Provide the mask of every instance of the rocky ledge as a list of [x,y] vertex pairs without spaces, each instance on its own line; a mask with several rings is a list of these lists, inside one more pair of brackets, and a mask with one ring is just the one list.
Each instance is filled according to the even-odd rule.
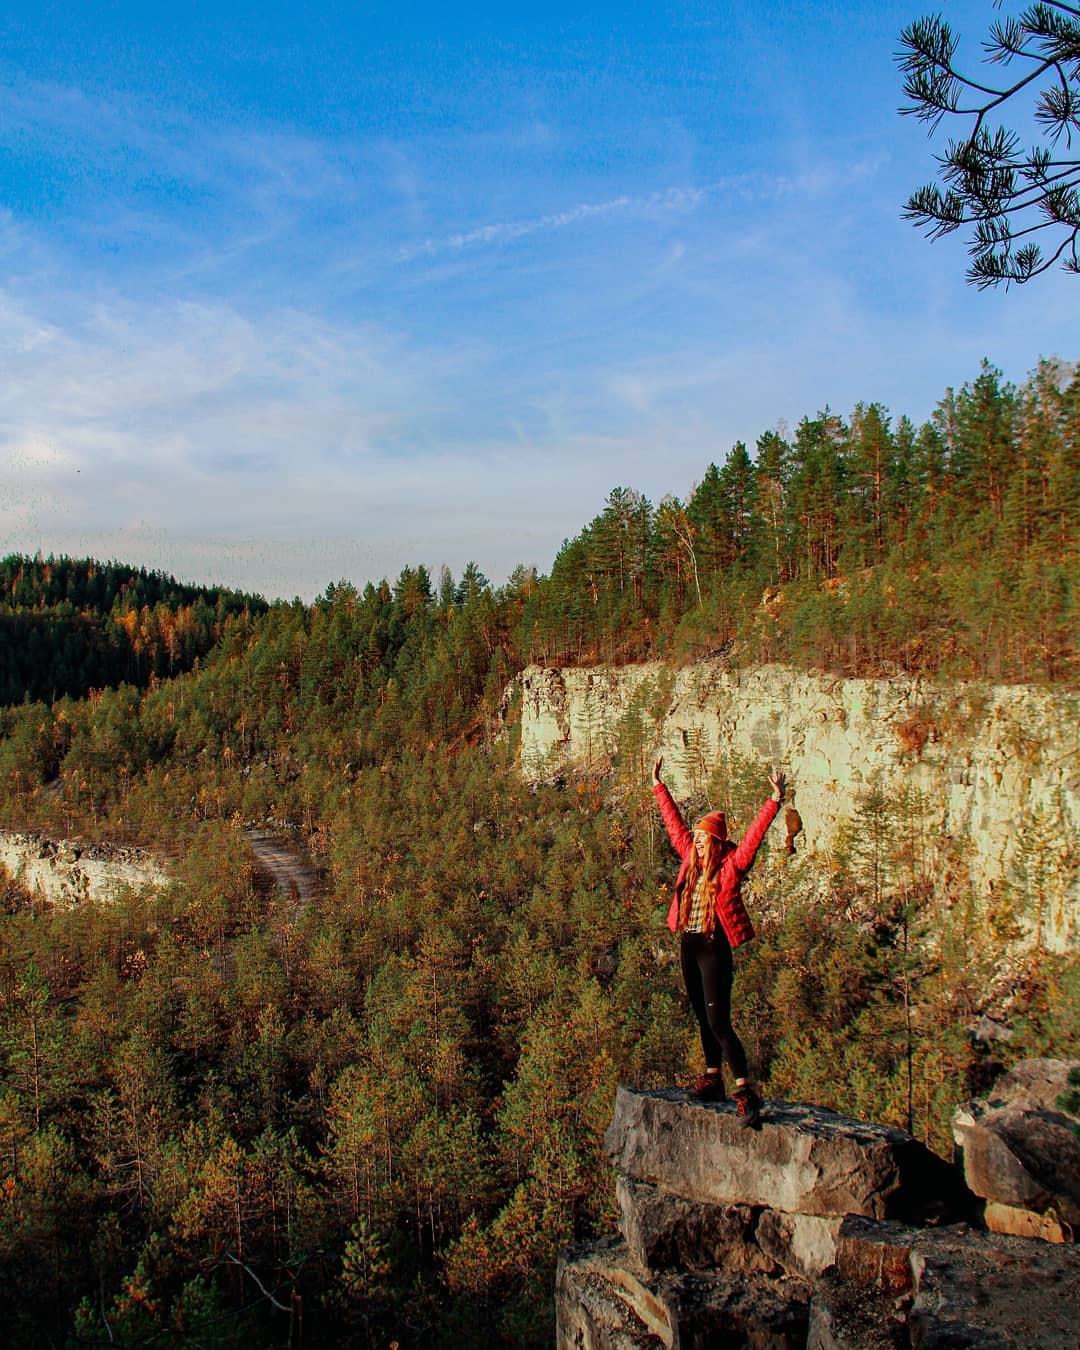
[[[1053,1185],[1022,1142],[1060,1122],[1071,1136],[1072,1122],[1049,1100],[1071,1066],[1038,1060],[1013,1071],[991,1103],[969,1103],[957,1112],[958,1131],[967,1131],[964,1160],[977,1159],[976,1188],[991,1192],[999,1174],[1012,1200],[1043,1206],[1042,1212],[1010,1206],[1037,1236],[985,1231],[984,1219],[1003,1201],[968,1187],[962,1166],[944,1162],[904,1132],[849,1119],[818,1106],[770,1102],[758,1130],[740,1129],[731,1103],[698,1103],[679,1090],[642,1092],[620,1087],[606,1145],[615,1162],[620,1235],[565,1250],[559,1262],[556,1294],[559,1348],[580,1350],[641,1350],[747,1346],[783,1350],[881,1350],[885,1347],[1079,1347],[1080,1255],[1058,1210],[1076,1182],[1068,1142],[1058,1137],[1060,1163]],[[1010,1112],[1008,1144],[1001,1130],[993,1136],[1033,1181],[1019,1186],[1014,1168],[994,1166],[965,1121]],[[1019,1118],[1040,1117],[1029,1131],[1017,1126]]]
[[91,900],[106,901],[112,899],[124,888],[136,891],[146,887],[160,888],[170,884],[162,863],[141,849],[106,843],[90,844],[74,839],[50,839],[38,834],[0,830],[0,867],[28,892],[47,903],[66,908]]

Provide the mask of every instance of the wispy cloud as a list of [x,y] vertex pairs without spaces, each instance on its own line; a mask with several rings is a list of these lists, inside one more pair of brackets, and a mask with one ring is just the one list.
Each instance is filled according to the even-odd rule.
[[416,258],[461,251],[475,246],[506,243],[539,233],[560,230],[585,221],[631,212],[692,211],[702,203],[708,189],[691,187],[671,189],[643,196],[623,195],[604,201],[580,203],[565,210],[528,219],[489,223],[470,230],[424,240],[416,244],[403,247],[397,254],[398,261],[409,261]]
[[[0,551],[63,552],[132,559],[196,580],[221,581],[275,595],[312,597],[342,575],[358,581],[395,573],[408,561],[447,562],[457,570],[474,555],[496,579],[518,561],[547,561],[558,541],[577,523],[563,486],[571,474],[600,493],[614,442],[575,435],[564,448],[466,443],[450,429],[434,448],[423,448],[452,389],[472,381],[469,352],[427,353],[376,327],[339,324],[286,310],[250,319],[227,304],[133,304],[116,296],[58,320],[0,292],[0,341],[7,376],[0,390]],[[606,463],[581,461],[601,450]]]
[[466,230],[428,238],[401,247],[396,255],[398,262],[461,252],[472,248],[509,243],[529,236],[561,230],[591,220],[636,214],[642,216],[696,211],[711,199],[721,198],[728,204],[775,200],[787,197],[819,197],[835,190],[840,184],[872,176],[880,166],[882,157],[864,158],[852,164],[823,165],[794,174],[760,172],[731,175],[703,184],[669,188],[646,194],[624,194],[602,201],[581,203],[560,211],[518,220],[491,222]]
[[[0,293],[0,350],[4,351],[5,379],[0,389],[0,485],[23,508],[5,512],[5,533],[33,524],[28,505],[50,501],[73,522],[95,520],[103,527],[144,516],[178,520],[195,533],[215,519],[223,529],[248,517],[244,500],[260,499],[266,521],[288,517],[295,503],[286,486],[307,476],[323,490],[370,454],[383,453],[417,435],[415,424],[430,406],[424,391],[430,381],[442,382],[438,358],[406,350],[393,333],[368,325],[338,325],[289,310],[260,315],[257,323],[226,303],[165,302],[136,304],[114,297],[52,317]],[[278,490],[277,506],[262,497],[262,485]]]

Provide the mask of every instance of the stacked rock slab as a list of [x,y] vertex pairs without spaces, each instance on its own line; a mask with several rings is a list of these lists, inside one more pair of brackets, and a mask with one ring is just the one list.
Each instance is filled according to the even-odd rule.
[[557,1298],[560,1346],[580,1348],[757,1344],[783,1350],[807,1345],[813,1281],[834,1262],[843,1216],[922,1218],[928,1203],[937,1210],[955,1188],[950,1169],[903,1132],[850,1120],[819,1107],[773,1103],[760,1130],[741,1129],[731,1103],[699,1104],[677,1089],[641,1093],[620,1087],[605,1143],[616,1165],[621,1241],[569,1249],[559,1265]]
[[567,1350],[688,1350],[692,1347],[768,1347],[772,1350],[896,1350],[900,1347],[1080,1346],[1080,1264],[1077,1248],[979,1232],[962,1219],[977,1207],[959,1172],[903,1132],[852,1120],[820,1107],[771,1102],[759,1130],[741,1129],[731,1103],[699,1103],[680,1090],[640,1092],[620,1087],[605,1144],[615,1163],[621,1236],[565,1250],[557,1272],[557,1344]]

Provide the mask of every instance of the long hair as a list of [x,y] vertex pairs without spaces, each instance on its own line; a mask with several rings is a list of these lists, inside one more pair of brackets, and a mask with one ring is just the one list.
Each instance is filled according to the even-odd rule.
[[694,896],[699,880],[704,877],[706,905],[705,920],[705,934],[712,936],[716,921],[715,902],[723,860],[734,847],[729,840],[722,841],[710,834],[704,834],[707,841],[704,863],[699,857],[695,846],[691,846],[690,861],[683,884],[679,910],[679,930],[684,930],[689,920]]

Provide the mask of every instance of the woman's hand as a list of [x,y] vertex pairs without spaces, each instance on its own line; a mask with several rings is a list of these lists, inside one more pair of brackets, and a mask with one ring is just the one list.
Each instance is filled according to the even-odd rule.
[[660,784],[662,780],[660,773],[663,761],[663,756],[659,756],[654,764],[652,771],[652,780],[654,784]]
[[778,771],[770,776],[769,781],[773,788],[773,797],[778,802],[783,801],[786,783],[786,777],[784,773]]

